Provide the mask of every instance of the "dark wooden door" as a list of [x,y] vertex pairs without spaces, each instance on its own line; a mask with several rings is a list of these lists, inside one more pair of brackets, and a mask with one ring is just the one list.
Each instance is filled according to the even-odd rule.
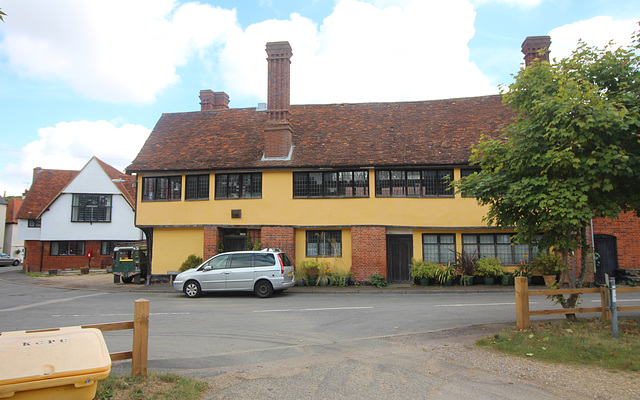
[[387,279],[389,283],[407,283],[411,281],[409,273],[411,260],[413,256],[413,239],[411,235],[387,235]]
[[616,236],[599,234],[594,236],[596,257],[596,283],[602,285],[606,284],[605,278],[605,274],[607,274],[611,277],[615,277],[615,271],[618,266],[617,245]]
[[222,237],[223,249],[224,252],[237,251],[242,251],[247,250],[247,236],[246,229],[224,229],[222,233]]

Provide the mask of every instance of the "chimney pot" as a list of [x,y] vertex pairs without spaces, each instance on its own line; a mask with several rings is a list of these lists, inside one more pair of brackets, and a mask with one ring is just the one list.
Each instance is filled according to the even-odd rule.
[[229,107],[229,96],[224,92],[215,92],[209,89],[205,90],[200,90],[200,96],[201,111],[228,109]]

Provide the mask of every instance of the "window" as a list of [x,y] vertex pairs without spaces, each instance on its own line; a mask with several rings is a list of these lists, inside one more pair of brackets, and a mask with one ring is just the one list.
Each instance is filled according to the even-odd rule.
[[185,185],[186,185],[185,192],[185,200],[209,200],[209,174],[206,175],[187,175]]
[[468,254],[477,254],[478,258],[489,257],[495,257],[499,258],[503,265],[515,265],[528,257],[529,261],[533,259],[538,250],[537,247],[515,243],[511,241],[512,234],[462,234],[463,246],[463,251]]
[[177,201],[181,200],[181,194],[182,176],[171,176],[169,177],[144,177],[143,182],[142,201]]
[[60,241],[56,242],[51,242],[50,251],[50,255],[53,256],[82,255],[84,255],[85,247],[85,242],[81,241]]
[[275,259],[273,254],[258,254],[254,253],[254,266],[256,267],[271,266],[275,265]]
[[[480,170],[478,169],[464,168],[466,169],[461,169],[461,178],[464,178],[474,174],[475,173],[480,172]],[[475,197],[473,194],[462,192],[462,197]]]
[[432,262],[439,264],[455,263],[455,234],[422,234],[423,250],[423,261]]
[[255,198],[262,198],[262,173],[239,173],[237,174],[216,174],[216,188],[215,199],[221,199]]
[[375,172],[376,182],[376,197],[453,197],[454,193],[450,185],[453,175],[453,169],[430,169],[428,170],[378,170]]
[[116,242],[112,241],[102,241],[101,244],[101,250],[100,254],[103,255],[113,255],[114,253],[114,249],[116,245]]
[[27,223],[29,228],[40,228],[41,226],[41,219],[28,219],[28,221]]
[[111,222],[111,213],[112,195],[82,194],[73,194],[72,203],[72,211],[71,222]]
[[338,230],[308,230],[306,233],[306,257],[342,257],[341,239],[342,231]]
[[245,253],[247,254],[236,254],[232,255],[231,259],[230,268],[240,268],[251,267],[252,265],[252,260],[253,254],[249,253]]
[[325,172],[293,172],[293,194],[294,198],[300,198],[349,197],[369,197],[369,190],[368,171],[329,171]]

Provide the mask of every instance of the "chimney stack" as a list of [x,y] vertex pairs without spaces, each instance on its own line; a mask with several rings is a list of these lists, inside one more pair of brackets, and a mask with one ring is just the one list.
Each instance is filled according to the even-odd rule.
[[286,42],[270,42],[266,44],[268,67],[268,86],[267,119],[264,129],[264,159],[285,159],[289,157],[292,149],[292,128],[289,121],[290,111],[290,67],[292,52],[290,44]]
[[201,111],[228,109],[229,107],[229,96],[224,92],[214,92],[209,89],[205,90],[200,90],[200,96]]
[[[551,42],[550,36],[532,36],[526,38],[522,45],[521,51],[524,55],[525,65],[526,68],[534,59],[540,59],[541,61],[545,61],[549,62],[549,49]],[[542,54],[540,54],[540,50],[543,50]]]

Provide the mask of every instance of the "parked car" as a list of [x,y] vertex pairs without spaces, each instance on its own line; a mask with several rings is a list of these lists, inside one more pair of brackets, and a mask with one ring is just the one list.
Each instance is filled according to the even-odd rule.
[[192,298],[200,296],[202,292],[225,291],[253,291],[256,296],[263,298],[272,296],[274,292],[280,292],[294,285],[293,274],[293,265],[285,253],[277,249],[266,249],[259,251],[249,251],[231,252],[219,254],[209,259],[199,266],[181,273],[177,275],[173,283],[174,289],[180,292],[184,292],[186,296]]
[[0,265],[12,265],[16,266],[20,264],[21,260],[18,258],[11,257],[7,254],[3,253],[0,253]]

